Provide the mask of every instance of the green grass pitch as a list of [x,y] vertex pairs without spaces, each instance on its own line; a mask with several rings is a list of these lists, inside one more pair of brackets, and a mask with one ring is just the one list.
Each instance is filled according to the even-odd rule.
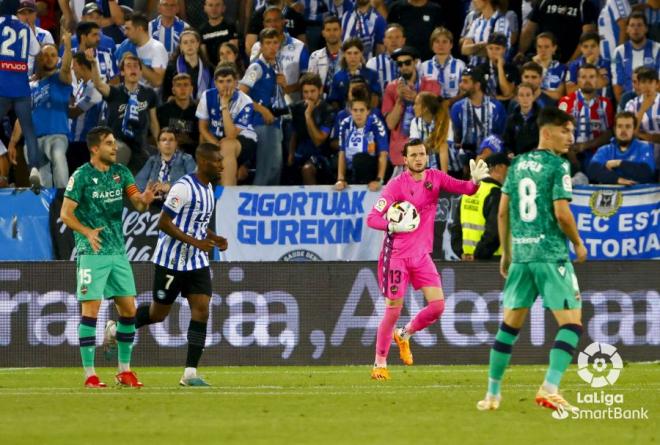
[[[369,366],[288,367],[211,367],[202,369],[201,374],[214,385],[211,389],[178,388],[181,368],[136,368],[145,387],[140,390],[111,387],[104,390],[87,390],[82,387],[81,370],[76,368],[0,369],[0,443],[4,445],[35,444],[43,445],[216,444],[516,444],[651,444],[660,442],[660,363],[626,365],[615,385],[604,389],[606,393],[623,394],[623,409],[647,408],[650,420],[555,420],[550,411],[534,405],[534,394],[545,373],[543,366],[513,366],[508,370],[503,387],[503,403],[499,411],[478,413],[474,403],[484,395],[487,372],[486,366],[391,366],[392,380],[384,383],[369,381]],[[569,402],[576,402],[577,394],[594,392],[579,378],[573,365],[564,377],[563,392]],[[113,369],[99,367],[98,373],[106,383],[112,384]],[[582,404],[581,408],[604,408],[604,405]]]

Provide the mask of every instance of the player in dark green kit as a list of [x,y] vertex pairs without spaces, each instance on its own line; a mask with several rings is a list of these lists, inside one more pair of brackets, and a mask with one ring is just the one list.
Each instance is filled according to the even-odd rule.
[[119,372],[116,376],[117,383],[124,386],[141,387],[136,375],[130,368],[130,361],[134,339],[136,306],[135,301],[136,290],[132,269],[126,257],[122,225],[123,198],[125,193],[137,211],[143,212],[147,210],[154,197],[154,191],[150,185],[144,193],[140,193],[128,168],[116,163],[117,147],[111,128],[97,127],[89,131],[87,138],[91,161],[76,170],[70,178],[66,188],[60,216],[63,222],[74,232],[77,254],[77,297],[82,307],[81,321],[78,332],[82,362],[86,376],[85,386],[92,388],[106,388],[95,373],[94,365],[96,338],[96,324],[99,310],[103,298],[112,298],[120,315],[117,329]]
[[489,382],[487,396],[476,405],[479,410],[493,410],[498,408],[501,400],[500,389],[503,374],[510,361],[512,349],[529,310],[540,293],[547,309],[551,310],[557,321],[559,328],[549,359],[549,367],[545,379],[536,396],[536,403],[547,408],[575,410],[558,392],[559,383],[572,358],[582,332],[581,315],[581,302],[578,284],[569,256],[567,238],[574,246],[578,263],[586,260],[587,253],[578,231],[568,203],[572,198],[572,187],[569,162],[559,156],[566,154],[574,141],[574,118],[553,106],[541,110],[538,120],[540,132],[539,148],[514,158],[502,190],[499,212],[499,235],[503,249],[500,268],[502,276],[506,278],[503,294],[504,316],[490,354]]

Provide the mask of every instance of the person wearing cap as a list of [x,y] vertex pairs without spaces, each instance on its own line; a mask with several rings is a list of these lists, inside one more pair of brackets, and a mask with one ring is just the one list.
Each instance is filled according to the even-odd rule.
[[450,227],[452,248],[463,261],[486,260],[501,256],[501,249],[498,232],[498,211],[501,194],[501,188],[506,178],[510,160],[504,152],[491,154],[486,160],[489,170],[489,176],[483,180],[477,192],[473,196],[463,195],[458,210],[458,216],[453,220],[461,223],[455,223]]
[[418,93],[424,91],[440,96],[440,86],[437,82],[427,78],[420,78],[417,71],[417,65],[419,58],[416,49],[409,46],[405,46],[396,50],[392,54],[392,59],[396,64],[399,70],[400,77],[387,85],[383,99],[382,111],[387,127],[390,131],[390,160],[397,170],[396,174],[403,172],[404,160],[402,153],[403,147],[409,138],[411,123],[415,117],[414,108],[415,99]]
[[[17,18],[23,23],[27,25],[34,33],[40,45],[42,46],[46,44],[54,44],[54,40],[50,32],[35,25],[37,16],[35,1],[33,0],[22,0],[19,4],[16,14]],[[35,63],[35,57],[29,54],[28,59],[28,70],[30,74],[34,74],[35,70],[34,61]]]
[[[114,56],[114,52],[116,48],[116,44],[114,40],[103,32],[102,27],[103,27],[102,23],[103,15],[99,7],[96,3],[87,3],[82,10],[82,15],[81,19],[75,28],[76,32],[72,39],[72,47],[75,51],[80,45],[77,30],[81,23],[90,22],[95,23],[99,30],[99,40],[96,44],[97,48],[110,52]],[[60,45],[60,56],[63,49]]]
[[520,83],[520,77],[518,69],[515,65],[506,62],[505,58],[508,41],[506,36],[501,33],[491,33],[486,47],[487,53],[487,61],[478,67],[482,72],[486,80],[486,94],[502,102],[506,109],[508,102],[514,95],[516,84]]
[[[88,15],[94,12],[98,12],[100,16],[99,19],[99,26],[106,27],[113,25],[124,25],[124,15],[120,6],[118,0],[106,0],[102,3],[104,6],[103,10],[95,1],[84,2],[86,0],[57,0],[62,12],[63,23],[64,27],[72,31],[75,29],[75,25],[82,20],[84,15]],[[96,5],[96,11],[90,10],[92,4]],[[104,8],[107,4],[107,9]]]
[[467,165],[467,159],[474,157],[483,139],[492,134],[501,135],[504,131],[506,119],[506,111],[500,102],[484,93],[486,82],[482,72],[474,67],[468,66],[462,73],[460,88],[466,96],[452,105],[450,112],[454,133],[454,140],[462,154],[462,164]]

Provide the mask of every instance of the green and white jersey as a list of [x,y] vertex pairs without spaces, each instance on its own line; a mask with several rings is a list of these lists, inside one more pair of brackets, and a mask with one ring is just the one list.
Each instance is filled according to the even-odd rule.
[[125,166],[118,164],[111,165],[108,171],[104,172],[97,169],[90,163],[86,163],[75,171],[70,178],[63,196],[79,203],[74,213],[82,224],[92,229],[104,227],[100,233],[101,249],[95,253],[92,249],[87,239],[81,234],[74,231],[74,236],[78,255],[125,255],[125,244],[122,227],[123,197],[125,191],[128,196],[138,192],[133,175]]
[[567,239],[561,230],[555,217],[553,204],[555,200],[564,199],[571,201],[572,197],[572,187],[569,162],[547,150],[535,150],[514,158],[501,191],[509,196],[509,216],[512,241],[512,262],[519,263],[569,261]]

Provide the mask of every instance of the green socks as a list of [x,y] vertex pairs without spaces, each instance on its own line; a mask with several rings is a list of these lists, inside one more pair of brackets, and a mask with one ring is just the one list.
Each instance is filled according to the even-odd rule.
[[495,341],[490,352],[489,371],[488,394],[494,396],[499,396],[500,392],[501,381],[505,371],[510,361],[513,344],[516,342],[519,330],[510,326],[503,322],[500,327],[495,337]]
[[95,358],[96,336],[96,329],[97,319],[89,317],[83,316],[82,315],[78,329],[80,350],[83,368],[85,368],[85,372],[88,377],[95,374],[94,370]]
[[545,383],[549,384],[556,388],[558,387],[564,373],[571,362],[580,337],[582,333],[582,326],[575,324],[565,324],[560,327],[555,338],[555,342],[549,354],[549,368],[545,377]]
[[135,327],[135,317],[119,317],[118,319],[116,336],[117,342],[119,368],[121,372],[126,371],[130,369],[130,364],[136,328]]

